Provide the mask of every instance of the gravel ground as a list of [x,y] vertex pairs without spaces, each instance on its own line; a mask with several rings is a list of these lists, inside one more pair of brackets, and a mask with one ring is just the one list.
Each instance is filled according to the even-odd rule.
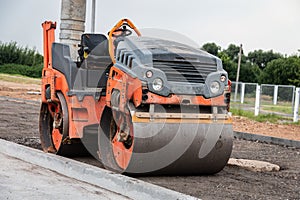
[[[244,132],[257,134],[258,133],[264,135],[283,138],[294,140],[300,140],[300,126],[296,126],[291,124],[274,124],[267,122],[268,123],[263,123],[250,120],[244,117],[233,117],[233,130],[240,132]],[[3,96],[15,98],[28,99],[26,100],[40,101],[41,97],[38,94],[41,88],[39,80],[22,77],[18,77],[11,75],[6,75],[2,74],[0,77],[5,77],[5,80],[0,80],[0,99],[2,95]]]
[[[278,172],[270,172],[256,173],[232,166],[226,166],[222,172],[212,176],[176,176],[168,177],[164,176],[154,177],[138,177],[139,179],[159,185],[168,188],[204,199],[300,199],[300,150],[274,145],[264,144],[239,140],[234,140],[234,145],[232,157],[236,158],[255,159],[269,162],[280,165],[282,170]],[[42,149],[39,144],[38,125],[39,103],[34,103],[28,104],[21,102],[9,101],[0,99],[0,138],[8,140],[38,149]],[[100,166],[93,158],[77,158],[77,160]]]

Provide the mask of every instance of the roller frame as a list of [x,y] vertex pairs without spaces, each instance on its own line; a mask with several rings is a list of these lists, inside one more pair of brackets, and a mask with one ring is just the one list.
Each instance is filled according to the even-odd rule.
[[[78,92],[69,87],[69,83],[64,72],[52,66],[52,55],[51,46],[54,41],[54,30],[57,24],[50,22],[44,22],[44,66],[42,80],[42,103],[40,119],[40,126],[41,140],[44,151],[69,156],[78,155],[75,146],[83,144],[87,133],[87,127],[91,127],[92,139],[87,141],[94,141],[98,136],[96,147],[90,147],[91,143],[87,142],[83,145],[92,150],[91,155],[97,156],[107,169],[126,174],[135,175],[177,175],[214,174],[223,169],[229,159],[232,149],[232,117],[225,113],[218,113],[217,107],[224,108],[230,104],[224,101],[225,93],[230,93],[230,85],[225,87],[226,91],[222,95],[209,99],[199,96],[177,95],[173,94],[167,97],[147,91],[148,99],[143,99],[145,85],[138,77],[119,66],[114,56],[113,33],[125,23],[140,36],[140,32],[136,28],[128,19],[120,21],[109,33],[109,52],[113,65],[109,69],[109,76],[107,80],[105,95],[99,89],[101,96],[80,91],[80,95],[76,96]],[[180,105],[188,100],[190,104],[198,106],[211,106],[213,112],[209,113],[190,112],[186,113],[166,112],[155,112],[154,105]],[[62,112],[64,122],[62,128],[60,144],[54,146],[51,136],[53,132],[50,116],[49,105],[58,105]],[[111,131],[127,133],[121,137],[113,137]],[[125,162],[122,161],[123,157],[116,159],[117,153],[126,152]],[[149,105],[149,112],[138,110],[142,105]],[[126,143],[125,150],[118,150],[122,145]],[[124,118],[114,119],[118,113]],[[86,154],[86,149],[82,148],[79,152]],[[96,125],[99,125],[98,132],[94,132]],[[113,140],[118,145],[112,145]],[[48,87],[50,93],[46,94]],[[112,126],[119,130],[113,130]],[[126,140],[132,139],[131,143]]]

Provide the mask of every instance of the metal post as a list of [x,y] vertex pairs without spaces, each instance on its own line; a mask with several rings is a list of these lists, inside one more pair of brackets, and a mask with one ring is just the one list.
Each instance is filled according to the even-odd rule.
[[299,102],[300,92],[300,88],[296,88],[295,97],[295,102],[294,111],[293,122],[298,122],[299,118],[298,119]]
[[256,90],[256,95],[255,104],[255,108],[254,115],[257,116],[259,115],[260,105],[260,98],[261,86],[259,85],[257,85]]
[[238,83],[239,79],[240,67],[241,63],[242,49],[242,45],[241,43],[239,53],[238,57],[239,56],[238,60],[238,64],[237,73],[236,80],[235,93],[234,100],[236,103],[237,97]]
[[296,88],[295,86],[291,86],[293,87],[292,98],[292,110],[294,107],[295,100],[294,102],[295,99],[295,95],[296,91],[295,92]]
[[274,88],[273,103],[275,105],[277,105],[278,95],[278,85],[275,85]]
[[241,104],[245,103],[244,102],[245,90],[245,83],[242,83],[241,92]]
[[95,0],[92,0],[92,6],[91,21],[91,32],[94,33],[95,31],[95,12],[96,8],[95,10],[96,4]]
[[85,30],[86,5],[86,0],[62,0],[61,3],[61,15],[60,36],[59,34],[60,42],[69,45],[70,49],[71,58],[74,60],[78,59],[77,58],[78,52],[78,44],[80,43],[81,37]]

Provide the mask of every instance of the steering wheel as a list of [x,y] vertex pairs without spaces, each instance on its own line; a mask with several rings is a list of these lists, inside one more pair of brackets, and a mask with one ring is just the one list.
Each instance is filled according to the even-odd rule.
[[[111,30],[108,34],[109,36],[109,54],[114,64],[115,62],[116,64],[115,53],[115,47],[114,42],[118,37],[123,36],[128,36],[132,34],[132,29],[138,36],[142,36],[140,32],[129,19],[121,19]],[[127,27],[129,28],[131,29],[127,29]],[[120,34],[117,34],[118,33]],[[116,38],[113,38],[114,37]]]
[[[119,37],[121,36],[126,37],[132,34],[132,31],[131,30],[126,28],[126,26],[123,26],[123,28],[120,28],[114,31],[112,34],[113,37]],[[120,32],[122,33],[117,33]]]

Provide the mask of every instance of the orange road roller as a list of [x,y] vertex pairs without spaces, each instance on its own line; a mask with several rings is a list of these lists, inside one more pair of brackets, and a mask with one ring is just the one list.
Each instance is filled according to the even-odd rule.
[[55,35],[56,23],[47,21],[42,24],[44,39],[44,67],[42,73],[42,101],[40,113],[39,126],[41,144],[44,151],[65,156],[76,156],[88,153],[97,158],[107,169],[120,173],[135,175],[184,175],[213,174],[222,170],[227,163],[232,151],[232,120],[229,110],[231,83],[220,59],[201,50],[179,42],[143,35],[129,19],[122,19],[109,31],[108,35],[83,33],[78,48],[78,60],[72,60],[70,54],[70,47],[65,44],[55,42]]

